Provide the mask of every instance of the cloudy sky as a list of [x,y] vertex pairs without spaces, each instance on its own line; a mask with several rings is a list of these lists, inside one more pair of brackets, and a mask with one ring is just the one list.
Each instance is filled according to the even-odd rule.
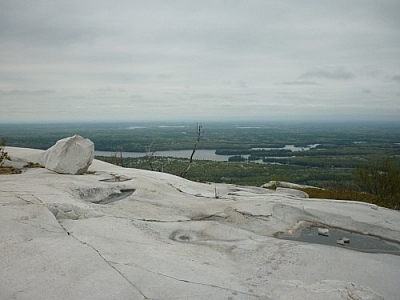
[[0,0],[0,122],[109,121],[190,120],[195,122],[231,120],[400,120],[400,0],[327,0],[260,1],[218,0],[179,1],[123,0],[104,1]]

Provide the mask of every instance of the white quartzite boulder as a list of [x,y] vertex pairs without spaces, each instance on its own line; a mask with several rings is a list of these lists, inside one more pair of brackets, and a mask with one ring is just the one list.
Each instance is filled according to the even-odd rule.
[[68,137],[60,140],[45,152],[39,161],[48,169],[63,174],[82,174],[87,171],[93,160],[94,156],[94,146],[93,142],[78,135],[74,135],[73,137]]

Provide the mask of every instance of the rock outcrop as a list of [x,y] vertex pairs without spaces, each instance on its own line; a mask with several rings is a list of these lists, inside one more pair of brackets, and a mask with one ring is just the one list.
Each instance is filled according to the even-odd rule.
[[[0,299],[17,299],[65,300],[74,299],[97,300],[153,299],[200,300],[206,299],[257,300],[284,300],[288,299],[333,300],[366,299],[371,300],[399,300],[400,255],[350,250],[356,243],[356,235],[346,234],[335,237],[335,228],[388,240],[396,247],[400,244],[400,212],[365,203],[333,200],[300,198],[287,189],[281,191],[245,186],[191,182],[185,179],[164,173],[118,167],[94,159],[85,176],[69,176],[59,175],[42,168],[26,168],[18,175],[0,175]],[[278,238],[280,233],[295,235],[308,224],[331,230],[332,246]],[[32,161],[45,151],[8,147],[12,163]],[[338,238],[346,242],[345,236],[352,240],[344,246],[336,243]],[[318,239],[328,240],[328,237],[316,235]],[[217,187],[218,199],[214,196]]]
[[70,174],[77,175],[85,173],[93,161],[94,155],[94,146],[93,142],[78,135],[74,135],[74,136],[62,139],[58,141],[44,153],[40,160],[41,164],[46,168],[61,174]]

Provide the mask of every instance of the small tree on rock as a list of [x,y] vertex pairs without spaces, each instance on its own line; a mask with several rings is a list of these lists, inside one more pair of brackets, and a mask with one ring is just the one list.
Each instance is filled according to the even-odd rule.
[[181,171],[179,175],[184,178],[185,178],[188,172],[192,166],[193,162],[193,158],[199,144],[203,136],[204,132],[202,128],[202,125],[198,124],[197,124],[196,129],[196,140],[193,146],[192,152],[189,158],[189,161],[187,166]]
[[160,172],[162,171],[162,167],[156,167],[153,162],[154,155],[156,151],[156,145],[155,143],[151,143],[148,147],[145,148],[146,155],[146,159],[148,163],[150,168],[152,171],[156,171]]
[[9,153],[5,151],[6,141],[3,137],[0,142],[0,167],[2,167],[4,163],[5,160],[10,160],[10,158],[8,154]]

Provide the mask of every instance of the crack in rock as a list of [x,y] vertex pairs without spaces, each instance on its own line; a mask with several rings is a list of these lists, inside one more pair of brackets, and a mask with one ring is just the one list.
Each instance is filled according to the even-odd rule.
[[252,217],[265,220],[268,220],[269,217],[272,217],[272,213],[268,214],[254,214],[250,212],[246,212],[238,209],[234,209],[234,211],[240,214],[245,217]]
[[119,193],[113,193],[102,199],[98,201],[94,201],[91,203],[98,204],[107,204],[121,200],[132,195],[135,190],[136,189],[121,189]]
[[255,294],[244,292],[223,287],[213,284],[202,283],[180,278],[177,278],[163,273],[157,272],[147,269],[144,268],[134,263],[121,263],[110,261],[110,263],[118,265],[124,265],[134,267],[144,271],[147,272],[157,275],[161,276],[181,282],[196,285],[215,288],[230,292],[233,294],[238,295],[238,294],[258,298],[264,297],[265,296],[260,296]]
[[192,217],[191,221],[219,221],[227,219],[229,216],[229,215],[223,212],[218,212],[211,214],[201,215],[194,217]]
[[107,182],[123,182],[131,180],[133,178],[130,178],[124,175],[114,174],[116,173],[111,173],[109,174],[113,177],[104,179],[102,179],[98,181]]
[[71,233],[56,219],[57,221],[60,225],[63,230],[70,236],[81,244],[86,246],[90,248],[97,253],[98,256],[110,267],[115,271],[126,281],[137,291],[142,295],[143,299],[147,300],[151,300],[150,299],[146,297],[138,287],[131,281],[121,272],[106,259],[103,257],[99,250],[98,250],[92,245],[81,240]]

